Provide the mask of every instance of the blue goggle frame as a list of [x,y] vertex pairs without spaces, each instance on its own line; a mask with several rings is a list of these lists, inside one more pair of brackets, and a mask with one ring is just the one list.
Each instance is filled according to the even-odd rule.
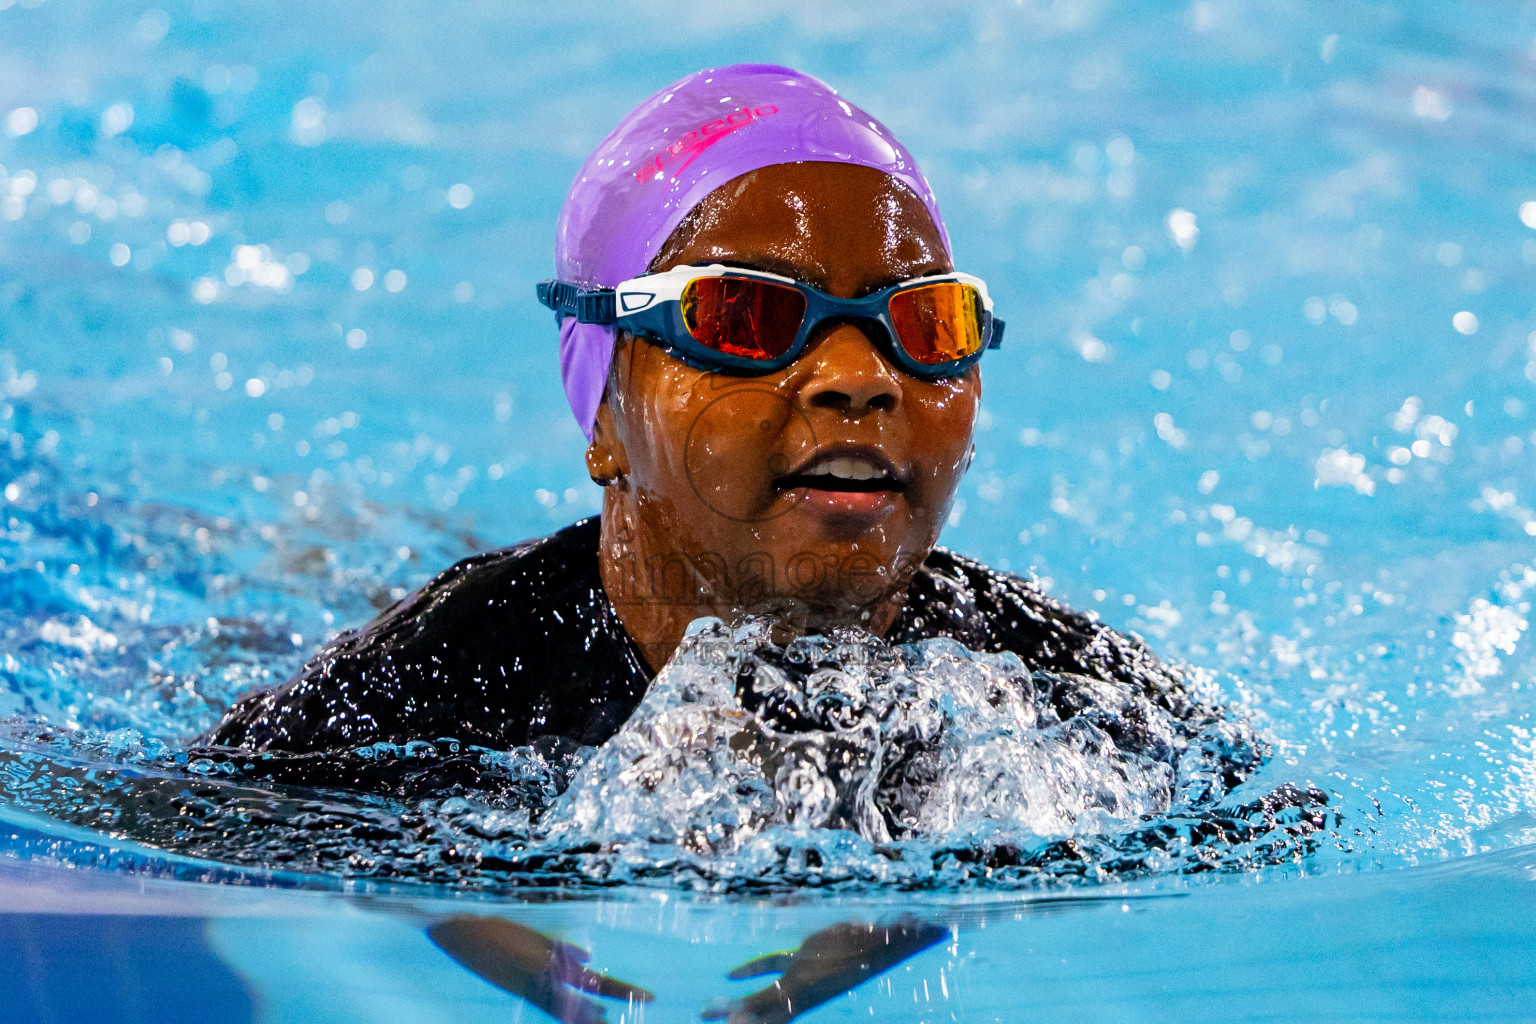
[[[766,272],[714,264],[703,266],[686,266],[625,281],[613,289],[592,289],[559,280],[545,280],[535,286],[540,303],[554,310],[557,321],[574,316],[579,323],[610,325],[654,341],[695,368],[744,376],[768,374],[790,365],[801,355],[818,329],[828,321],[853,323],[861,328],[892,363],[915,378],[934,380],[960,375],[977,362],[985,351],[1001,346],[1004,322],[992,315],[992,302],[983,281],[971,275],[951,272],[910,279],[857,299],[842,299],[791,278]],[[762,280],[796,289],[806,300],[806,310],[793,343],[781,355],[765,361],[719,351],[696,340],[687,329],[681,311],[681,297],[688,283],[706,276]],[[900,292],[941,282],[956,282],[976,287],[982,301],[981,345],[973,354],[943,363],[923,363],[910,356],[900,342],[889,313],[890,298]]]

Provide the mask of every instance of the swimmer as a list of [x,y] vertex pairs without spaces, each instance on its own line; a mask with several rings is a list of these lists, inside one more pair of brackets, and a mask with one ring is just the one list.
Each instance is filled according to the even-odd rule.
[[[542,538],[465,559],[361,628],[338,635],[288,684],[243,698],[206,739],[213,745],[259,751],[319,752],[446,737],[477,746],[562,752],[603,743],[625,723],[696,617],[772,616],[794,633],[857,627],[896,643],[948,636],[979,652],[1014,651],[1046,684],[1062,718],[1089,714],[1123,750],[1167,760],[1220,711],[1199,701],[1145,645],[1051,599],[1032,581],[935,546],[973,452],[983,356],[1002,342],[1003,323],[982,281],[957,270],[935,197],[912,157],[883,125],[816,79],[781,66],[739,65],[698,72],[658,92],[630,113],[580,168],[558,219],[554,279],[537,290],[558,319],[561,383],[587,440],[586,469],[603,490],[602,513]],[[1168,709],[1187,731],[1175,736],[1144,726],[1147,701]]]

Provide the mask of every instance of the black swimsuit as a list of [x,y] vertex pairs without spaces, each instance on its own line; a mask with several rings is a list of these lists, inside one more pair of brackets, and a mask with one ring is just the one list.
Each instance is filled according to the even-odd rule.
[[[597,745],[614,735],[638,705],[653,677],[602,588],[598,562],[599,522],[594,516],[547,537],[463,560],[362,628],[338,635],[290,682],[239,701],[206,739],[216,746],[300,753],[353,749],[382,741],[394,743],[449,738],[482,747]],[[947,635],[976,651],[1012,651],[1051,684],[1051,700],[1063,718],[1088,714],[1124,749],[1167,759],[1170,742],[1192,737],[1221,712],[1189,696],[1179,675],[1157,660],[1142,642],[1061,605],[1025,578],[995,570],[941,548],[932,551],[910,585],[904,610],[886,638],[896,644]],[[1144,727],[1147,701],[1174,713],[1184,737]]]

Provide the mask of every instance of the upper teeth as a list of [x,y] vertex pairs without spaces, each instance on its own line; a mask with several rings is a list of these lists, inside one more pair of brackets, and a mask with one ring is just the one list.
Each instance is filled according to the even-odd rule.
[[842,479],[861,480],[888,477],[887,470],[862,459],[850,458],[835,458],[819,462],[805,471],[805,475],[826,475]]

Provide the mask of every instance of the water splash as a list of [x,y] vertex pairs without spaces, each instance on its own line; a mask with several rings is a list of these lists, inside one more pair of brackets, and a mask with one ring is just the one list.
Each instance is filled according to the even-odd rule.
[[[625,727],[599,749],[557,742],[494,752],[453,743],[378,744],[340,755],[185,751],[124,731],[94,740],[46,729],[12,730],[0,772],[0,797],[16,805],[172,852],[268,870],[489,887],[662,884],[726,891],[793,889],[804,885],[946,887],[959,884],[1034,885],[1295,860],[1326,825],[1323,793],[1284,790],[1234,808],[1220,803],[1260,762],[1265,744],[1238,712],[1196,702],[1199,714],[1180,719],[1128,683],[1068,679],[1028,670],[1011,654],[977,654],[948,639],[895,647],[860,631],[778,640],[771,622],[700,620]],[[1061,705],[1061,695],[1092,686],[1098,698],[1091,711]]]
[[871,843],[986,834],[1031,839],[1122,831],[1149,817],[1209,802],[1227,790],[1212,780],[1224,771],[1245,774],[1259,761],[1259,741],[1244,724],[1215,719],[1199,743],[1180,743],[1183,722],[1137,693],[1132,684],[1075,678],[1075,684],[1097,690],[1097,708],[1136,719],[1153,755],[1119,747],[1092,714],[1065,715],[1052,700],[1060,679],[1028,671],[1013,654],[977,654],[945,638],[895,648],[857,630],[774,643],[772,623],[755,619],[730,630],[717,620],[700,620],[625,727],[584,765],[549,818],[553,834],[581,834],[615,844],[664,841],[719,854],[737,852],[768,829],[844,829]]

